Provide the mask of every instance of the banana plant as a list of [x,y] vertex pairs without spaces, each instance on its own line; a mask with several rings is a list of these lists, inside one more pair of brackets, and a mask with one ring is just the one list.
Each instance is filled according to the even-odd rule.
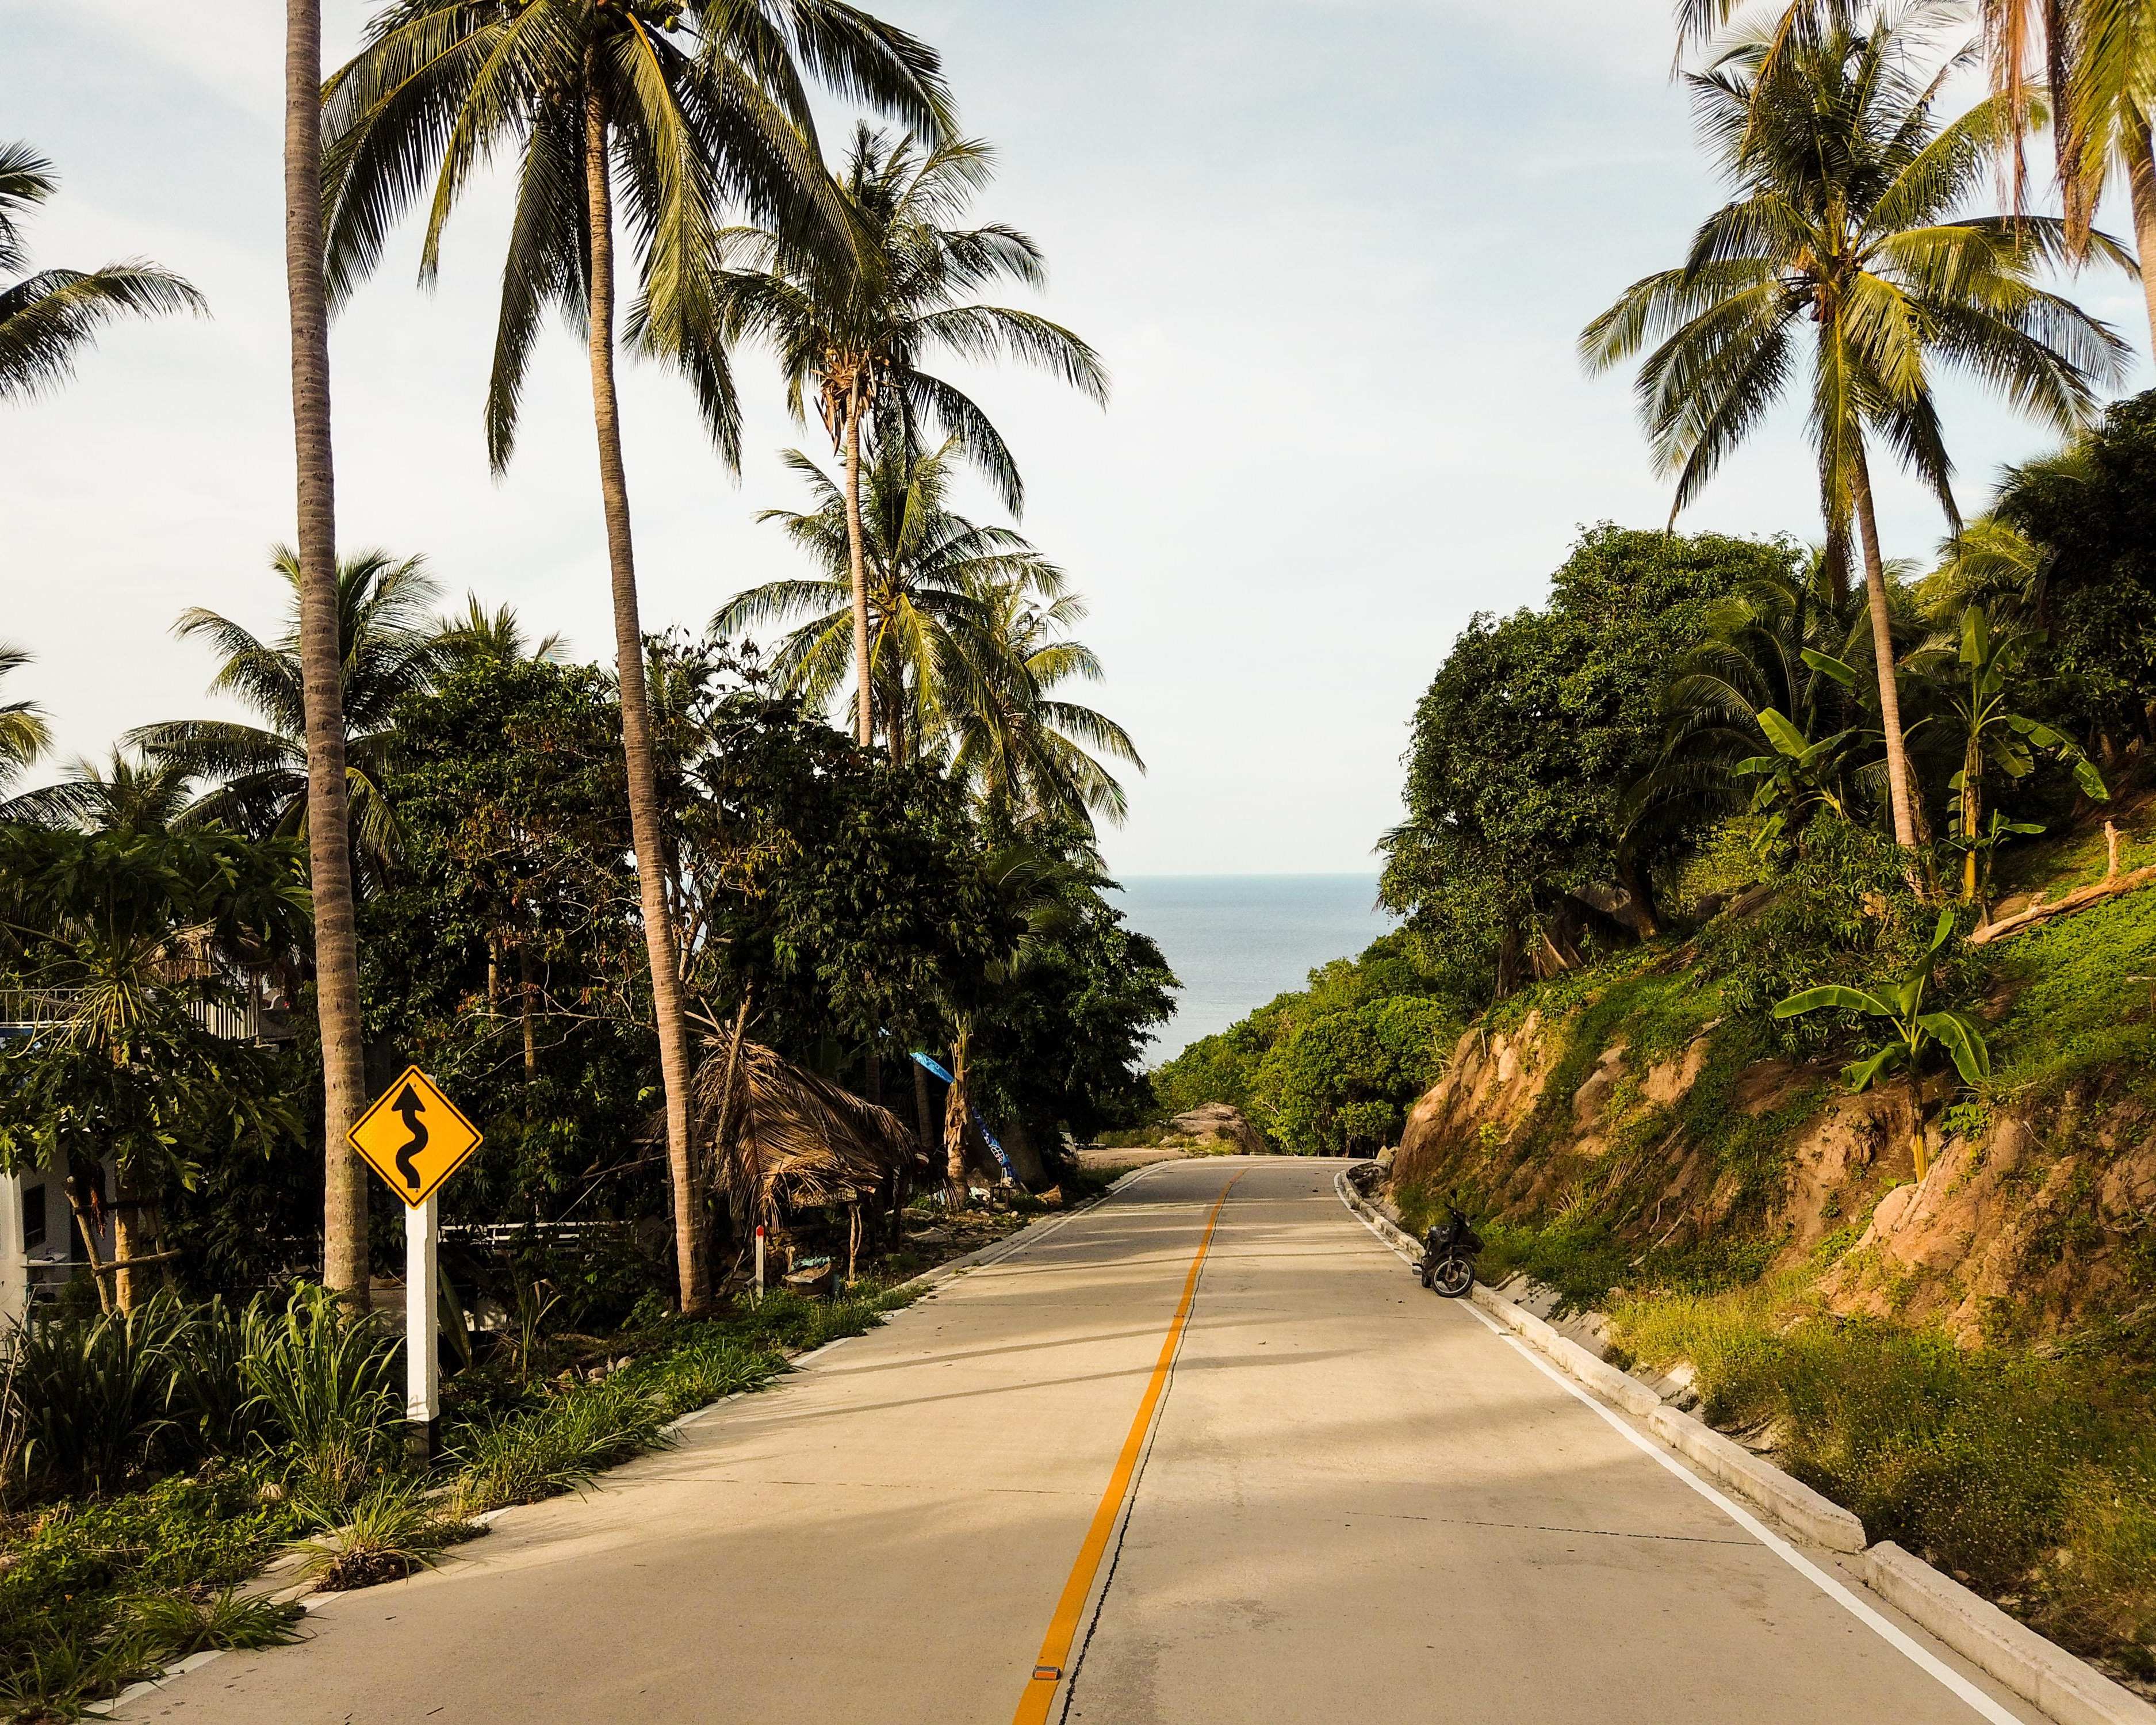
[[[1849,727],[1815,742],[1777,708],[1767,706],[1755,714],[1756,723],[1774,752],[1738,760],[1731,769],[1738,778],[1759,780],[1748,807],[1751,814],[1767,816],[1758,837],[1763,848],[1782,835],[1796,819],[1815,805],[1825,806],[1840,817],[1847,813],[1839,785],[1844,754],[1860,729]],[[1847,663],[1816,649],[1804,649],[1801,656],[1807,666],[1848,688],[1854,688],[1857,673]]]
[[1982,919],[1989,920],[1991,876],[1998,848],[2015,837],[2041,834],[2047,829],[2042,824],[2008,820],[1995,809],[1989,813],[1984,830],[1973,838],[1957,831],[1948,838],[1947,844],[1964,854],[1964,881],[1972,862],[1976,871],[1974,902],[1978,905]]
[[1989,852],[2007,832],[2028,829],[2012,823],[1987,839],[1983,793],[1987,768],[1995,768],[2010,780],[2021,780],[2033,773],[2038,756],[2048,756],[2070,769],[2079,788],[2094,801],[2108,801],[2109,792],[2099,771],[2072,739],[2050,724],[2011,710],[2010,681],[2028,649],[2043,639],[2041,632],[1994,626],[1984,604],[1971,603],[1963,609],[1957,650],[1948,670],[1945,642],[1935,642],[1911,657],[1913,663],[1944,685],[1947,703],[1964,737],[1963,765],[1948,783],[1954,795],[1954,837],[1964,853],[1963,901],[1981,906],[1988,882]]
[[1913,1118],[1912,1152],[1916,1176],[1920,1183],[1929,1171],[1930,1147],[1922,1088],[1924,1072],[1938,1048],[1946,1050],[1964,1085],[1974,1086],[1990,1076],[1990,1054],[1980,1025],[1972,1014],[1953,1009],[1926,1009],[1926,999],[1938,957],[1953,934],[1953,912],[1943,909],[1927,947],[1896,982],[1878,993],[1841,985],[1823,985],[1796,993],[1774,1008],[1774,1018],[1786,1019],[1820,1009],[1845,1010],[1883,1023],[1887,1038],[1845,1069],[1844,1076],[1852,1091],[1862,1092],[1897,1067],[1906,1072]]

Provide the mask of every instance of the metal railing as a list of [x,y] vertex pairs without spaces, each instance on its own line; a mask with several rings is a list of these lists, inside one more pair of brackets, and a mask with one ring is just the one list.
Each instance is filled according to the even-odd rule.
[[[197,999],[188,1008],[196,1022],[221,1039],[259,1044],[290,1042],[296,1034],[296,1014],[272,1005],[255,981],[250,981],[246,995],[237,1003],[226,999]],[[23,1038],[65,1022],[74,991],[0,990],[0,1038]]]

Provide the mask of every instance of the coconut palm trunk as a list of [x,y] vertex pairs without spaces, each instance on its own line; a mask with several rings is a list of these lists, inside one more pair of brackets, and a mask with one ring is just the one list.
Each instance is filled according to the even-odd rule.
[[2147,121],[2137,119],[2131,126],[2125,145],[2137,257],[2141,260],[2140,280],[2151,331],[2152,349],[2156,351],[2156,153],[2152,153],[2151,131]]
[[1867,597],[1876,662],[1894,834],[1897,845],[1913,850],[1917,841],[1901,716],[1883,559],[1881,555],[1873,497],[1861,433],[1852,439],[1850,467],[1850,481],[1865,562]]
[[297,489],[297,532],[301,601],[300,646],[308,780],[307,806],[317,998],[325,1091],[324,1283],[363,1305],[368,1295],[367,1170],[346,1139],[366,1101],[341,685],[322,196],[321,18],[318,0],[288,0],[285,148],[285,239]]
[[968,1027],[961,1026],[954,1040],[952,1070],[953,1081],[947,1091],[944,1126],[947,1189],[951,1208],[963,1208],[968,1201],[968,1188],[966,1165],[966,1133],[968,1110]]
[[627,788],[664,1086],[666,1147],[673,1204],[680,1301],[685,1312],[701,1312],[709,1305],[709,1288],[690,1126],[688,1038],[674,924],[667,899],[660,807],[653,752],[629,511],[614,373],[614,271],[608,114],[594,68],[587,80],[584,162],[589,222],[589,349],[594,418],[609,557]]
[[858,387],[848,390],[845,423],[845,504],[850,567],[857,690],[857,741],[864,749],[871,746],[875,738],[870,655],[870,632],[866,586],[865,532],[861,512],[861,422],[864,409]]

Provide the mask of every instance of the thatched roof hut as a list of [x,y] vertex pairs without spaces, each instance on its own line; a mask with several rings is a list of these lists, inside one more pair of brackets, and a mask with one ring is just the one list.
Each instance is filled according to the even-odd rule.
[[698,1140],[712,1148],[715,1182],[737,1220],[777,1226],[783,1212],[835,1204],[889,1203],[927,1176],[932,1165],[914,1133],[894,1115],[753,1041],[744,1040],[732,1066],[731,1097],[727,1082],[731,1036],[706,1039],[691,1094]]

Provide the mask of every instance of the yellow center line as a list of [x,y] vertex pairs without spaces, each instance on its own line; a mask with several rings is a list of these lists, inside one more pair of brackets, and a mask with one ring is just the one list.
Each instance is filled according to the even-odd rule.
[[1117,1461],[1064,1588],[1014,1717],[1014,1725],[1045,1725],[1073,1644],[1099,1565],[1106,1550],[1192,1310],[1199,1280],[1220,1214],[1235,1184],[1244,1176],[1239,1173],[1223,1188],[1210,1212],[1157,1363]]

